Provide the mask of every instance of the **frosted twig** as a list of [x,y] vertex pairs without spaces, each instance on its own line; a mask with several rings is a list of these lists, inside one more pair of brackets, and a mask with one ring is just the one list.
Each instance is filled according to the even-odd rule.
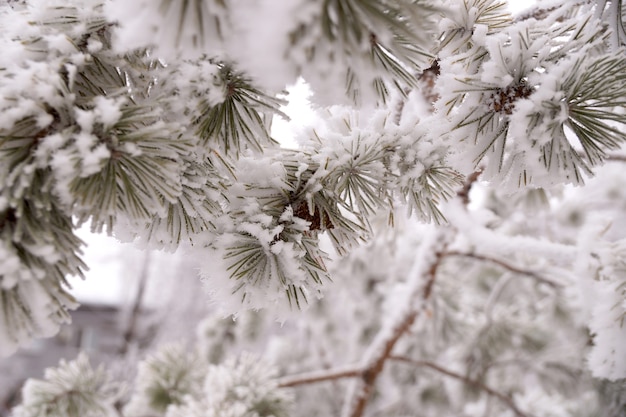
[[393,349],[398,341],[411,327],[425,303],[431,296],[439,265],[445,256],[446,249],[452,238],[451,228],[441,228],[433,231],[425,239],[407,280],[406,297],[398,303],[399,308],[396,313],[380,330],[364,355],[361,378],[355,384],[346,401],[342,415],[348,417],[361,417],[374,390],[374,385],[386,362],[390,358]]
[[282,377],[277,382],[279,388],[291,387],[316,383],[339,379],[359,377],[363,375],[363,370],[361,366],[351,366],[353,367],[348,367],[311,372],[288,376]]
[[495,397],[508,407],[519,417],[533,417],[532,415],[524,412],[519,409],[512,398],[504,394],[493,389],[480,381],[469,378],[463,375],[450,370],[432,362],[420,360],[416,360],[403,356],[398,356],[392,355],[388,359],[409,363],[416,366],[425,367],[429,368],[447,376],[457,379],[469,385],[476,387],[480,389],[489,395]]
[[528,276],[542,283],[544,283],[554,288],[559,288],[563,286],[562,284],[546,278],[536,273],[510,264],[502,260],[484,255],[473,253],[466,253],[455,251],[451,251],[446,254],[452,256],[464,257],[473,259],[492,263],[511,272]]

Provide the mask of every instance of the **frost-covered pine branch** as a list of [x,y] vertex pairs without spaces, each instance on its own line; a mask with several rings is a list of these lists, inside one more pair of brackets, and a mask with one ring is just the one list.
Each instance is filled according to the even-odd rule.
[[[626,69],[622,1],[550,1],[515,19],[499,0],[448,0],[439,4],[415,0],[173,1],[30,0],[0,4],[0,186],[0,354],[10,354],[33,338],[53,335],[75,305],[66,278],[86,270],[75,230],[83,224],[147,248],[175,251],[185,247],[200,260],[203,282],[224,313],[235,315],[266,308],[284,321],[310,305],[333,311],[321,300],[341,272],[335,261],[371,244],[392,259],[403,250],[387,239],[392,226],[418,220],[437,230],[456,230],[453,253],[473,256],[447,257],[429,297],[439,313],[434,341],[453,323],[472,340],[448,339],[466,347],[448,350],[453,372],[466,365],[469,381],[496,378],[492,369],[505,352],[519,348],[544,365],[558,360],[542,326],[524,321],[533,309],[522,300],[503,306],[510,285],[532,300],[538,297],[554,310],[567,311],[563,333],[554,339],[578,342],[583,322],[595,344],[588,356],[594,375],[615,380],[626,375],[621,346],[623,284],[619,280],[624,256],[621,235],[607,237],[597,230],[612,229],[600,220],[613,199],[608,192],[577,215],[581,224],[563,218],[553,207],[568,200],[565,186],[589,183],[606,161],[614,161],[625,139]],[[285,89],[301,77],[310,85],[320,121],[297,135],[298,148],[283,149],[271,133],[272,118],[284,117]],[[373,340],[358,357],[373,373],[345,409],[361,416],[380,383],[392,351],[374,349],[385,342]],[[421,322],[390,308],[394,299],[376,277],[379,294],[368,294],[360,283],[347,279],[355,293],[362,291],[391,317],[412,318],[392,340],[391,347],[428,357],[440,354],[435,348],[409,343],[405,336]],[[153,411],[193,415],[206,407],[202,393],[182,393]],[[448,271],[469,267],[467,290],[456,302]],[[466,177],[478,182],[486,198],[470,210],[470,190],[461,188]],[[513,380],[503,384],[531,409],[533,393]],[[387,334],[391,328],[370,315],[367,334]],[[186,355],[180,353],[153,358],[165,371]],[[444,403],[458,411],[466,396],[448,393]],[[570,287],[580,290],[568,306],[559,292]],[[461,189],[465,206],[449,202]],[[246,415],[252,407],[244,404],[231,413]],[[420,244],[406,240],[413,257]],[[513,280],[521,272],[536,279]],[[580,307],[577,325],[573,319],[576,304]],[[396,271],[401,283],[409,271]],[[511,317],[498,320],[498,308]],[[197,399],[185,404],[185,394]],[[594,303],[585,295],[598,294]]]
[[31,379],[26,383],[22,391],[22,404],[14,410],[13,415],[17,417],[49,417],[62,416],[115,417],[119,415],[115,407],[115,403],[120,397],[122,392],[120,384],[114,382],[111,376],[101,367],[93,369],[86,354],[81,354],[76,360],[69,362],[61,361],[59,367],[47,369],[43,380]]

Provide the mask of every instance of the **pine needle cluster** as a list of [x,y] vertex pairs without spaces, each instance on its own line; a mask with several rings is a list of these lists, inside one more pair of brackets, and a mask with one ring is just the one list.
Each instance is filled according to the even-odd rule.
[[[617,149],[625,139],[621,126],[626,121],[621,114],[622,109],[624,61],[619,50],[612,49],[609,28],[594,16],[594,8],[590,5],[576,4],[573,10],[567,6],[557,6],[549,17],[539,21],[531,19],[507,27],[511,19],[503,11],[505,4],[500,2],[475,1],[460,12],[456,20],[447,24],[439,53],[444,82],[451,85],[437,105],[449,115],[454,124],[452,135],[461,148],[464,159],[470,157],[475,167],[486,163],[485,176],[497,181],[518,186],[548,186],[560,183],[582,183],[592,172],[591,168],[606,159],[608,151]],[[467,72],[463,77],[454,75],[460,67]],[[467,26],[477,28],[468,40]]]

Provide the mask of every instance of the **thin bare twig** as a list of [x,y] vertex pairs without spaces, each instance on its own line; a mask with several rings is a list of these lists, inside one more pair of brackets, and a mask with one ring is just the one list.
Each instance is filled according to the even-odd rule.
[[502,268],[515,273],[528,276],[540,282],[548,285],[554,288],[560,288],[564,286],[560,283],[556,282],[546,278],[536,273],[510,264],[502,260],[484,255],[454,251],[447,252],[447,256],[453,256],[464,257],[478,260],[492,263],[501,267]]
[[316,371],[295,375],[283,377],[278,380],[278,387],[282,388],[310,384],[346,378],[362,377],[363,369],[361,366],[354,366],[352,367],[348,367],[337,369],[332,369],[320,371]]
[[447,376],[457,379],[469,385],[476,387],[480,389],[489,395],[495,397],[508,407],[519,417],[533,417],[533,416],[519,409],[512,398],[488,386],[482,382],[477,380],[471,379],[463,375],[447,369],[433,362],[420,360],[416,360],[403,356],[398,356],[392,355],[390,359],[407,363],[417,366],[429,368]]

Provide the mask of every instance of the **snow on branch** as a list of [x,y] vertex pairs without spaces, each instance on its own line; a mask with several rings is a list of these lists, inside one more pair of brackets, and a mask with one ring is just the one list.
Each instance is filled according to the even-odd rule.
[[392,354],[393,349],[398,341],[410,328],[432,294],[432,290],[436,277],[438,268],[445,255],[445,251],[453,236],[452,230],[446,228],[434,229],[425,237],[415,262],[407,278],[406,287],[401,297],[397,302],[398,309],[383,324],[381,329],[369,346],[362,359],[362,366],[363,372],[360,379],[354,382],[346,400],[342,414],[346,417],[359,417],[363,415],[366,406],[374,390],[374,385],[385,364]]

